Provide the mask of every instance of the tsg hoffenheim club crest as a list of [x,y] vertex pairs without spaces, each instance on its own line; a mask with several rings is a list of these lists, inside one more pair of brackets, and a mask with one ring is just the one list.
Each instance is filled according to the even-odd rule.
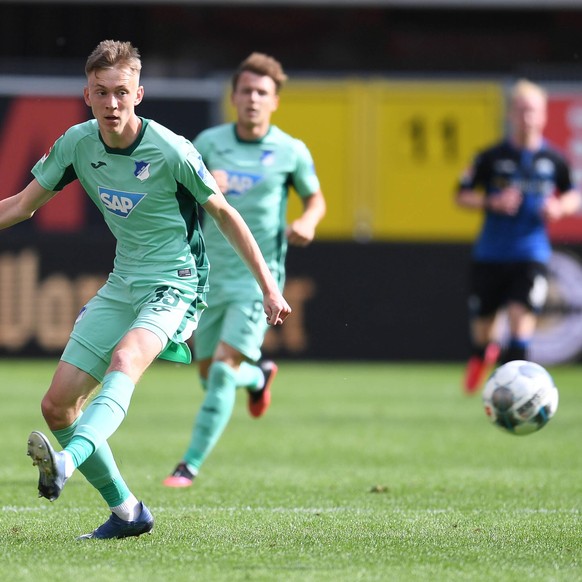
[[139,162],[135,162],[136,168],[134,174],[140,181],[144,181],[150,177],[149,169],[151,164],[143,161]]

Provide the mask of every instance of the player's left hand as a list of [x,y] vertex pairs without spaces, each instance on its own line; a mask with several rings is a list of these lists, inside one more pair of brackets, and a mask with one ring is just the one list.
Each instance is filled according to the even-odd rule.
[[297,219],[287,226],[286,232],[286,236],[289,243],[295,246],[305,247],[311,243],[315,236],[315,226],[310,222],[305,220]]
[[551,196],[545,199],[541,209],[542,217],[547,221],[554,221],[558,220],[564,216],[564,212],[561,201],[556,196]]

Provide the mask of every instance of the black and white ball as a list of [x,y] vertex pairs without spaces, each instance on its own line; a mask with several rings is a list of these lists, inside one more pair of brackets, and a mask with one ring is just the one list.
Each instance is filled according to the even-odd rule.
[[483,394],[483,401],[485,412],[493,424],[512,434],[519,435],[526,435],[537,431],[545,426],[554,415],[558,407],[559,394],[551,375],[541,366],[535,363],[523,360],[515,360],[504,364],[494,371],[486,383]]

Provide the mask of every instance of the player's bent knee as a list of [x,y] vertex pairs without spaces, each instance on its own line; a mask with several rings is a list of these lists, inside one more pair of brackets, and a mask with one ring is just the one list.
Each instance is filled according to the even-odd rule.
[[66,406],[54,400],[48,393],[41,402],[41,412],[47,424],[51,430],[56,430],[70,426],[78,414],[77,413],[74,407]]

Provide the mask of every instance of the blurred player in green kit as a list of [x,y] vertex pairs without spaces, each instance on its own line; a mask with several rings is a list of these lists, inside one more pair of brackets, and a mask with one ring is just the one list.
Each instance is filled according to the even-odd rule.
[[[156,357],[189,363],[191,356],[186,344],[205,306],[209,265],[198,223],[198,205],[202,206],[219,229],[242,256],[262,290],[268,323],[278,325],[291,312],[251,233],[237,211],[225,199],[191,142],[151,120],[136,116],[135,107],[143,100],[144,88],[139,84],[141,67],[139,52],[128,42],[108,40],[100,43],[86,61],[84,98],[95,119],[70,127],[32,169],[34,179],[19,193],[0,201],[0,228],[5,228],[27,219],[69,183],[77,179],[100,211],[117,241],[115,261],[107,282],[80,312],[41,407],[43,416],[63,451],[56,452],[42,432],[33,431],[28,438],[28,453],[39,470],[38,495],[53,501],[60,496],[66,483],[77,468],[98,491],[112,511],[108,521],[81,538],[111,539],[138,536],[151,531],[155,522],[149,509],[133,495],[121,475],[107,441],[125,418],[136,383]],[[89,403],[91,395],[101,383],[101,389]]]
[[[231,99],[237,114],[237,121],[204,130],[193,142],[230,204],[239,211],[253,234],[269,267],[282,290],[284,285],[287,244],[306,246],[313,240],[317,226],[325,214],[326,206],[310,153],[304,144],[271,124],[271,117],[279,105],[279,91],[287,78],[279,62],[265,54],[253,53],[239,65],[233,76]],[[173,473],[163,481],[167,487],[189,487],[204,461],[222,434],[232,414],[237,388],[247,388],[250,416],[261,417],[271,402],[271,386],[278,369],[274,362],[261,360],[261,348],[268,327],[262,315],[261,292],[248,268],[228,245],[212,221],[205,221],[203,231],[212,267],[208,307],[196,330],[194,348],[205,397],[195,421],[189,446]],[[286,225],[288,190],[291,185],[304,203],[301,217]]]

